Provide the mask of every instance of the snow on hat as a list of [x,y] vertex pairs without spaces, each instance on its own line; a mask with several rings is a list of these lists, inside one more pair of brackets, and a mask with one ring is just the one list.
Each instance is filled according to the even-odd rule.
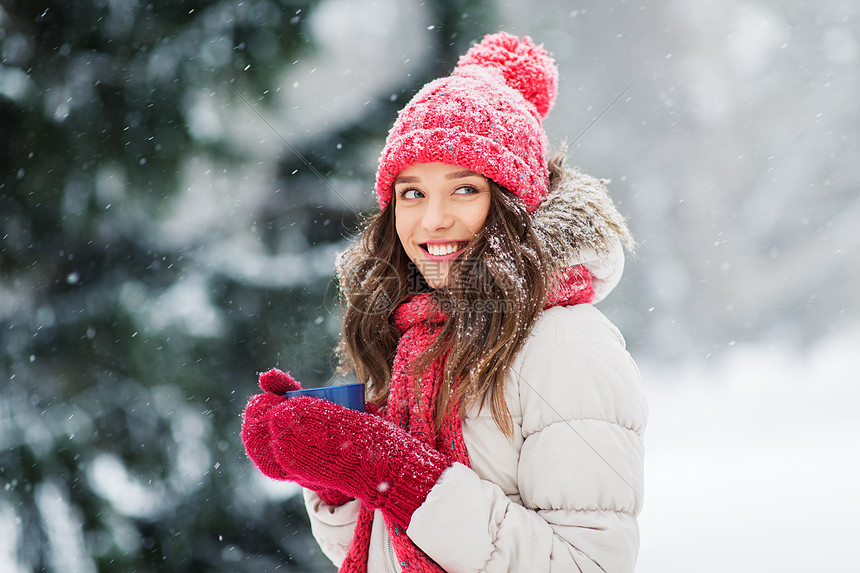
[[548,175],[547,160],[547,138],[540,121],[547,115],[556,97],[558,73],[553,60],[543,48],[532,43],[529,37],[520,39],[504,32],[487,36],[461,57],[451,76],[437,79],[425,85],[400,112],[388,135],[380,160],[376,181],[377,200],[383,209],[390,201],[395,177],[411,164],[437,162],[465,167],[483,175],[520,198],[532,213],[547,194]]

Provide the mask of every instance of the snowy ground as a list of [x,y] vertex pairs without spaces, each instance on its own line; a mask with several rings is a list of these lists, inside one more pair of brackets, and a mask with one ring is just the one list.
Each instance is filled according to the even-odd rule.
[[860,554],[854,545],[860,533],[860,411],[860,375],[856,363],[859,328],[815,345],[803,356],[778,347],[736,346],[724,360],[678,367],[640,365],[649,390],[650,420],[646,438],[646,502],[641,518],[642,545],[636,573],[713,572],[859,572]]

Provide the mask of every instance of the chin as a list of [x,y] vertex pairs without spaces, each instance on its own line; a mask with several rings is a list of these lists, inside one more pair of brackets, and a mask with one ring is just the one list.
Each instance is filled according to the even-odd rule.
[[[428,269],[423,269],[419,267],[425,282],[433,289],[439,289],[447,286],[448,280],[448,276],[447,271],[443,277],[438,277],[439,273],[438,268]],[[429,273],[424,271],[430,271],[435,278],[431,279],[427,278]]]

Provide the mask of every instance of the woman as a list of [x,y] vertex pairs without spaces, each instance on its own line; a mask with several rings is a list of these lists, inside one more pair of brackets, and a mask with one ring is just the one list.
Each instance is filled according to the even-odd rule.
[[429,83],[402,110],[390,132],[380,160],[376,189],[381,211],[369,221],[358,242],[339,257],[338,270],[346,304],[341,354],[344,368],[367,384],[368,413],[360,413],[314,398],[282,399],[282,393],[300,387],[288,374],[273,370],[259,378],[264,393],[252,398],[244,412],[243,439],[249,456],[267,476],[302,484],[314,534],[326,554],[343,571],[602,571],[633,571],[638,547],[637,517],[642,505],[643,467],[642,437],[647,415],[639,375],[618,331],[594,306],[618,283],[623,265],[622,244],[632,245],[628,230],[599,181],[563,167],[563,157],[546,160],[546,137],[541,123],[556,97],[557,70],[548,54],[530,41],[503,33],[488,36],[464,55],[451,76]]

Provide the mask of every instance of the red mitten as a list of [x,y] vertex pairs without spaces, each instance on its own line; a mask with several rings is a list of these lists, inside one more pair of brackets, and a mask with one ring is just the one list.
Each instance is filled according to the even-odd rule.
[[292,377],[289,372],[283,372],[275,368],[259,375],[259,385],[262,390],[281,396],[285,394],[289,391],[301,390],[302,388],[299,382]]
[[[274,479],[289,480],[292,478],[283,472],[272,450],[268,416],[272,408],[287,400],[282,395],[289,391],[300,390],[302,386],[292,376],[277,369],[273,369],[259,375],[259,385],[266,393],[252,397],[245,409],[242,430],[242,439],[249,457],[264,474]],[[295,480],[302,486],[314,490],[327,505],[340,506],[353,498],[334,489],[313,487],[313,484],[304,484]]]
[[408,526],[413,513],[423,502],[443,471],[451,465],[451,461],[435,449],[421,442],[397,426],[377,416],[354,411],[320,399],[298,396],[274,408],[270,417],[271,446],[284,474],[294,481],[311,483],[318,487],[331,488],[359,498],[370,508],[379,509],[396,523]]
[[272,409],[288,399],[269,393],[263,393],[251,397],[244,411],[241,433],[241,437],[248,456],[264,475],[274,479],[289,480],[291,476],[284,473],[277,459],[272,446],[269,427],[269,418]]

